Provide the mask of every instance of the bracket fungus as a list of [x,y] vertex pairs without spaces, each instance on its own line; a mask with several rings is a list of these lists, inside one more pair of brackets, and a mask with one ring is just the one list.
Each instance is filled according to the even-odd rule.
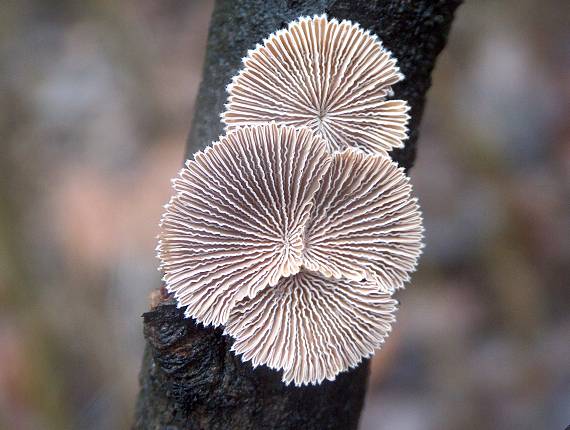
[[243,60],[244,67],[228,87],[228,102],[222,117],[227,134],[203,152],[197,152],[173,180],[174,193],[162,216],[157,251],[165,285],[188,316],[205,325],[224,326],[224,333],[234,338],[232,350],[245,361],[283,371],[283,382],[298,385],[319,383],[355,366],[379,348],[391,331],[397,303],[391,296],[409,280],[422,250],[423,231],[421,214],[406,173],[386,155],[391,149],[402,147],[407,136],[408,108],[406,101],[386,99],[394,94],[391,87],[403,78],[392,55],[385,50],[376,36],[349,21],[339,21],[322,16],[303,17],[270,36]]
[[306,129],[270,125],[242,128],[222,138],[204,151],[196,153],[193,160],[188,160],[172,183],[175,192],[161,220],[161,230],[157,249],[167,289],[173,292],[180,306],[187,306],[186,315],[206,324],[217,326],[226,322],[230,311],[236,301],[247,296],[252,297],[266,287],[276,286],[280,278],[296,274],[300,270],[304,231],[318,186],[331,161],[323,140]]
[[377,36],[365,31],[357,24],[344,20],[329,19],[325,16],[303,17],[290,23],[287,28],[272,34],[243,59],[244,68],[233,79],[227,90],[229,95],[222,121],[226,124],[226,132],[241,126],[272,122],[299,127],[304,126],[325,138],[330,150],[341,150],[352,147],[357,147],[368,153],[386,153],[395,148],[402,148],[407,137],[408,104],[401,100],[386,100],[393,95],[392,86],[403,79],[394,57],[385,49]]
[[185,315],[207,325],[225,325],[225,333],[236,339],[232,349],[246,361],[283,370],[283,382],[300,385],[332,380],[338,373],[356,365],[381,345],[391,329],[397,302],[390,297],[395,289],[401,287],[415,268],[422,246],[422,218],[416,201],[411,195],[411,186],[403,170],[385,155],[368,155],[354,148],[332,153],[323,138],[309,128],[280,125],[272,123],[237,128],[187,162],[173,182],[174,194],[163,215],[157,249],[167,289],[174,294],[180,307],[186,306]]
[[329,277],[357,280],[372,278],[383,291],[392,292],[409,280],[409,274],[414,271],[422,248],[423,227],[417,199],[411,196],[412,187],[402,168],[385,156],[369,156],[357,150],[350,149],[333,155],[333,161],[315,197],[310,220],[306,227],[303,265],[308,269],[318,271]]
[[397,303],[390,295],[380,291],[374,282],[328,279],[317,273],[303,271],[298,274],[281,280],[274,288],[267,288],[253,298],[244,299],[233,308],[225,332],[236,339],[232,349],[246,361],[251,361],[253,366],[264,365],[277,370],[283,369],[283,381],[287,384],[292,382],[296,385],[321,383],[325,379],[334,380],[338,373],[355,366],[381,346],[391,330]]

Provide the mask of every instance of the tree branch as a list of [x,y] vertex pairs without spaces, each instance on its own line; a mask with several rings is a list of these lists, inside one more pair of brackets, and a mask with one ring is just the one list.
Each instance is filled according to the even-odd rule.
[[[278,373],[264,367],[253,370],[250,364],[244,364],[230,352],[231,340],[223,336],[220,329],[204,328],[185,318],[182,309],[178,309],[173,299],[162,289],[155,294],[154,307],[144,315],[144,333],[147,341],[140,378],[141,389],[136,408],[135,429],[351,429],[357,428],[367,383],[368,361],[348,372],[339,375],[335,381],[316,386],[297,388],[284,386]],[[217,140],[224,130],[219,117],[226,101],[226,86],[241,67],[241,58],[267,36],[300,16],[326,13],[331,17],[355,21],[379,36],[386,47],[393,52],[406,79],[395,87],[395,98],[407,100],[411,107],[410,137],[405,147],[392,153],[393,158],[409,170],[415,159],[418,130],[436,58],[444,46],[453,16],[461,0],[308,0],[217,0],[211,22],[204,71],[187,148],[187,157]]]

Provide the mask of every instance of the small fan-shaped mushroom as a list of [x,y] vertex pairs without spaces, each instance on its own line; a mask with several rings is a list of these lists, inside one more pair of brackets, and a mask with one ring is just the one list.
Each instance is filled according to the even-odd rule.
[[411,185],[402,168],[385,156],[368,156],[357,150],[347,150],[334,155],[333,162],[324,177],[320,188],[315,197],[315,202],[305,234],[304,266],[309,270],[318,271],[327,277],[344,278],[355,280],[374,279],[384,291],[389,292],[402,286],[416,266],[418,258],[421,253],[423,231],[421,214],[416,199],[411,197]]
[[302,271],[296,275],[283,279],[274,287],[264,289],[253,298],[244,299],[232,309],[225,332],[236,339],[232,349],[246,361],[251,361],[253,366],[264,365],[277,370],[283,370],[283,381],[287,384],[292,382],[296,385],[321,383],[324,379],[333,380],[337,374],[357,365],[362,359],[369,356],[380,347],[391,330],[397,303],[389,294],[380,292],[373,282],[327,279],[316,273]]
[[403,78],[392,55],[384,49],[379,39],[349,21],[339,21],[323,16],[301,18],[289,24],[288,29],[275,32],[244,59],[244,67],[228,87],[229,99],[222,117],[228,131],[240,126],[275,121],[280,124],[308,127],[325,138],[331,150],[341,150],[350,147],[358,147],[369,153],[386,152],[394,148],[402,147],[407,136],[408,104],[401,100],[385,100],[392,93],[391,86]]
[[204,323],[216,325],[225,323],[234,302],[248,296],[252,296],[267,286],[275,286],[281,277],[293,275],[300,270],[304,227],[308,219],[313,197],[331,160],[323,140],[308,130],[267,124],[259,126],[242,128],[226,136],[205,151],[196,154],[193,161],[189,160],[173,182],[175,195],[167,206],[161,222],[161,231],[157,249],[167,289],[174,293],[180,306],[187,306],[186,315]]

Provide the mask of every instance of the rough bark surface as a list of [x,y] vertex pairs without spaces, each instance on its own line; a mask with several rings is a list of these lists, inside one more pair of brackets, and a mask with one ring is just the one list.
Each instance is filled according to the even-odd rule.
[[[326,382],[319,386],[297,388],[284,386],[278,373],[263,367],[254,370],[249,364],[244,364],[230,352],[231,340],[222,335],[222,330],[202,327],[183,317],[183,310],[177,308],[175,303],[162,288],[156,295],[152,309],[143,315],[145,337],[147,341],[140,378],[141,389],[137,403],[134,429],[202,430],[243,429],[356,429],[363,404],[368,374],[368,360],[349,372],[342,373],[334,382]],[[355,21],[378,35],[395,56],[406,79],[395,87],[395,98],[407,100],[411,107],[410,138],[403,149],[394,151],[392,157],[408,170],[413,165],[420,122],[435,60],[445,44],[454,13],[462,0],[217,0],[211,22],[204,71],[187,148],[187,157],[218,139],[224,130],[219,117],[227,97],[225,89],[231,78],[241,68],[241,58],[266,36],[300,16],[326,13],[331,17]]]

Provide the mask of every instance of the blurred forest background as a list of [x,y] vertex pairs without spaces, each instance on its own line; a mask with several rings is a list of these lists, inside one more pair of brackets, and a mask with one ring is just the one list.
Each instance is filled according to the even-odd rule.
[[[212,7],[212,1],[23,0],[2,2],[0,9],[0,340],[0,429],[128,429],[132,419],[143,346],[141,315],[147,307],[149,292],[160,284],[154,250],[158,219],[171,191],[169,180],[182,164],[185,142],[193,112]],[[373,360],[368,398],[361,422],[361,430],[562,429],[570,423],[570,38],[567,1],[471,0],[459,9],[448,46],[438,61],[422,127],[417,163],[411,175],[425,215],[427,248],[411,287],[397,295],[402,304],[393,336]]]

